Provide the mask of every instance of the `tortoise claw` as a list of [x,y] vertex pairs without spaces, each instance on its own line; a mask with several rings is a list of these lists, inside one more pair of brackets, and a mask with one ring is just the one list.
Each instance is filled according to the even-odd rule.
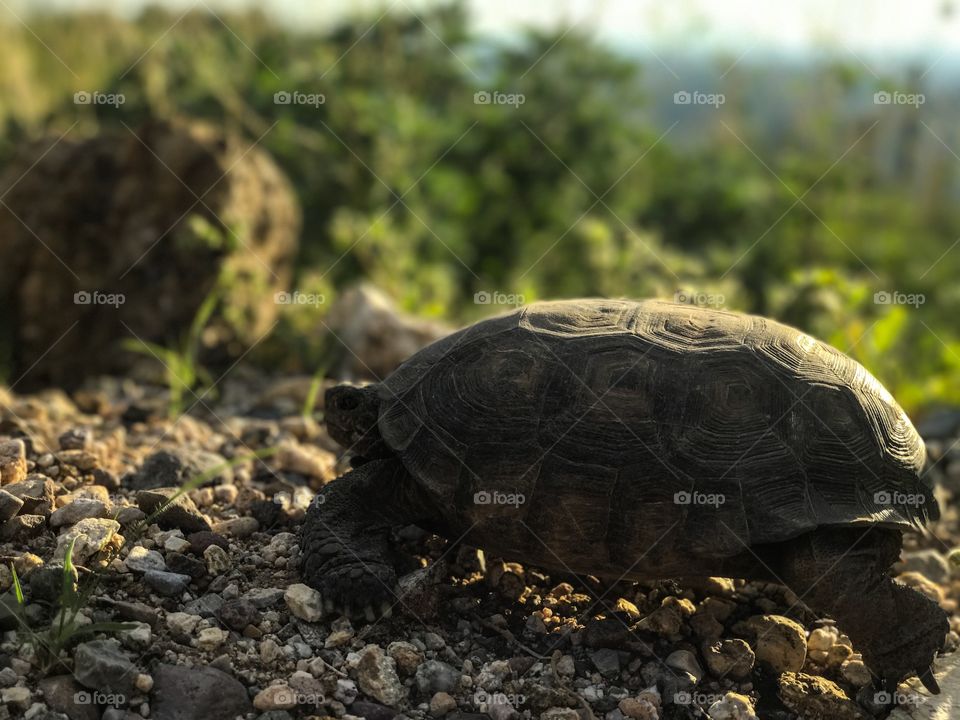
[[935,695],[941,692],[939,685],[936,680],[933,673],[933,667],[929,666],[925,671],[918,673],[918,678],[923,685],[930,693]]

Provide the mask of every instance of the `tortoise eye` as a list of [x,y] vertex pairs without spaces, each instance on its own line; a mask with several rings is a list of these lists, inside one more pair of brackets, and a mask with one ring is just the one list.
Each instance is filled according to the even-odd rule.
[[337,403],[338,407],[343,410],[352,410],[357,408],[359,403],[357,397],[353,394],[347,394],[340,398]]

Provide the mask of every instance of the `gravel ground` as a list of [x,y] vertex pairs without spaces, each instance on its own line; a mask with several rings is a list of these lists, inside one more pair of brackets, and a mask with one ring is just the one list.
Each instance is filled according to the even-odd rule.
[[[398,529],[395,539],[405,574],[403,594],[390,617],[368,624],[320,616],[314,591],[298,582],[298,525],[316,489],[346,468],[322,425],[299,414],[310,381],[306,377],[273,382],[250,376],[228,381],[216,402],[204,397],[186,417],[167,419],[162,390],[128,380],[102,380],[69,397],[59,392],[15,396],[0,389],[0,588],[11,605],[12,563],[28,596],[24,614],[34,631],[16,631],[18,619],[0,608],[0,718],[229,720],[237,716],[275,720],[297,717],[374,718],[541,718],[545,720],[692,718],[865,718],[889,713],[871,686],[869,674],[845,636],[809,612],[790,591],[776,585],[712,577],[698,583],[617,583],[560,575],[493,558],[411,528]],[[944,411],[921,425],[941,485],[944,516],[929,537],[909,539],[899,578],[936,598],[951,615],[952,630],[959,630],[960,573],[948,556],[960,523],[949,497],[960,488],[960,414]],[[49,653],[48,637],[38,633],[52,622],[51,604],[63,586],[63,558],[72,540],[80,590],[88,593],[77,622],[121,621],[132,624],[124,630],[77,635],[46,672],[40,666]],[[200,476],[205,479],[152,524],[142,521],[185,481]],[[915,681],[901,686],[897,700],[908,708],[933,704]],[[945,652],[953,651],[960,639],[951,631]],[[258,460],[251,455],[270,448],[274,454]]]

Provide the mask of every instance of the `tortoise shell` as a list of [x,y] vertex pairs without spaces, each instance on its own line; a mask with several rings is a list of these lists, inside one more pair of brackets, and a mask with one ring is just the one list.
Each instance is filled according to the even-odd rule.
[[379,432],[410,472],[444,509],[473,522],[486,523],[489,537],[503,520],[483,501],[484,493],[511,493],[525,500],[516,510],[534,535],[570,544],[574,538],[601,539],[610,546],[640,547],[678,523],[685,529],[683,545],[673,550],[708,557],[728,557],[751,546],[787,540],[822,526],[884,525],[908,530],[939,514],[931,483],[922,476],[925,446],[904,411],[864,367],[835,349],[798,330],[761,317],[657,301],[575,300],[539,303],[472,325],[419,351],[380,384]]

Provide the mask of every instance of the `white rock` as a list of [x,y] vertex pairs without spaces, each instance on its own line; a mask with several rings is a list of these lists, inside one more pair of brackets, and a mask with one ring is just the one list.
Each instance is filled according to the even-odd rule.
[[57,538],[57,546],[54,553],[54,560],[63,560],[71,542],[75,539],[73,557],[75,563],[82,564],[89,560],[113,541],[122,543],[122,536],[117,534],[120,528],[119,523],[111,519],[97,518],[88,518],[79,521],[71,528]]
[[108,509],[104,503],[96,499],[80,497],[54,511],[50,516],[49,521],[50,526],[55,528],[74,525],[82,519],[91,518],[104,518],[108,516]]
[[197,645],[199,649],[207,651],[215,650],[225,643],[229,636],[229,632],[219,628],[205,628],[198,633]]
[[232,566],[232,562],[228,553],[220,546],[212,544],[205,549],[203,554],[206,564],[208,573],[212,576],[216,577],[228,571]]
[[25,711],[30,705],[31,693],[29,689],[25,687],[12,687],[3,689],[0,693],[0,697],[5,705],[9,705],[12,708],[18,708]]
[[123,633],[126,643],[134,647],[144,649],[150,645],[152,638],[152,629],[150,625],[146,623],[136,622],[134,628]]
[[162,571],[166,570],[166,564],[164,558],[159,552],[140,546],[134,546],[130,550],[127,556],[124,560],[124,565],[128,570],[136,572],[144,573],[150,570],[158,570]]
[[167,626],[173,633],[187,636],[191,635],[201,620],[201,616],[189,614],[184,612],[176,612],[167,614],[166,619]]
[[192,544],[183,537],[172,535],[164,541],[163,546],[165,550],[175,552],[182,553],[188,550]]
[[834,627],[828,626],[814,629],[811,633],[807,641],[807,645],[808,651],[829,651],[831,647],[837,643],[839,639],[839,631]]
[[753,706],[749,698],[743,695],[731,692],[728,692],[723,698],[715,702],[709,707],[708,712],[709,717],[713,720],[757,720]]
[[350,705],[358,697],[358,689],[356,684],[353,680],[346,678],[338,678],[334,694],[334,698],[346,705]]
[[320,593],[306,585],[299,583],[289,586],[283,595],[288,608],[293,615],[309,622],[315,622],[323,617],[323,607]]

